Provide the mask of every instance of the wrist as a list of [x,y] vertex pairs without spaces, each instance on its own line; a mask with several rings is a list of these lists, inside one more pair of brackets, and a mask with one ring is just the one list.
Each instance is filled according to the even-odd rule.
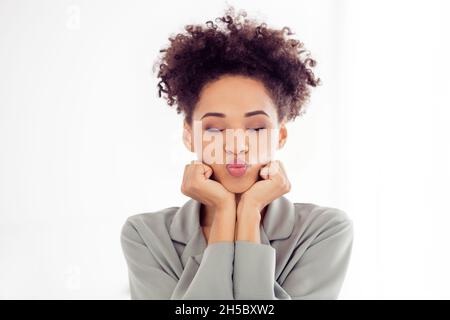
[[237,207],[238,212],[244,210],[256,211],[261,212],[262,208],[263,208],[262,204],[257,201],[256,199],[249,197],[244,194],[245,195],[242,195]]
[[221,216],[236,217],[236,213],[237,211],[235,203],[224,202],[214,207],[215,210],[214,211],[216,216]]
[[247,202],[240,202],[237,209],[236,213],[237,219],[239,222],[250,223],[259,223],[261,220],[261,211],[259,208],[259,206],[253,203]]
[[219,214],[214,217],[214,220],[211,226],[209,239],[208,240],[208,244],[216,242],[227,241],[231,242],[234,241],[234,237],[236,229],[236,221],[234,216],[228,215],[230,216]]
[[233,194],[233,197],[226,198],[216,202],[213,206],[216,210],[217,211],[225,211],[236,210],[236,204],[235,199]]
[[259,233],[260,225],[260,221],[261,221],[259,213],[255,212],[252,213],[248,211],[246,211],[238,217],[236,221],[236,228],[235,241],[243,240],[252,242],[256,243],[260,243],[260,231]]

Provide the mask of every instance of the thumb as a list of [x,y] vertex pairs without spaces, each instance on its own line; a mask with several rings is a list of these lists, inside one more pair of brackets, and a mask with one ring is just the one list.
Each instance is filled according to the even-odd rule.
[[265,166],[260,170],[260,176],[265,180],[269,178],[269,165],[271,164],[269,164]]
[[213,171],[211,167],[198,160],[191,161],[194,166],[195,174],[197,176],[205,177],[203,178],[208,179],[212,175]]
[[209,179],[213,172],[212,168],[210,166],[203,164],[204,175],[206,179]]

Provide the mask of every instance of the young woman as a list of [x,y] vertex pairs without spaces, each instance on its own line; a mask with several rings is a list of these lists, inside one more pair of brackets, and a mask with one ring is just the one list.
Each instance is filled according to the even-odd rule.
[[309,203],[294,203],[284,196],[290,189],[291,185],[282,163],[274,158],[274,151],[283,147],[287,139],[286,122],[292,120],[302,112],[310,93],[309,88],[319,84],[311,69],[316,63],[311,57],[303,57],[302,43],[285,36],[292,34],[288,27],[277,31],[246,17],[245,10],[236,15],[231,6],[224,17],[215,19],[219,24],[209,21],[204,25],[188,25],[185,32],[172,37],[159,62],[159,93],[164,92],[169,105],[177,104],[177,112],[184,114],[184,128],[183,141],[189,151],[197,153],[198,159],[185,166],[181,192],[191,198],[181,207],[169,207],[156,212],[142,213],[128,217],[122,229],[121,242],[128,268],[131,299],[336,299],[344,280],[351,253],[353,238],[353,224],[344,211]]

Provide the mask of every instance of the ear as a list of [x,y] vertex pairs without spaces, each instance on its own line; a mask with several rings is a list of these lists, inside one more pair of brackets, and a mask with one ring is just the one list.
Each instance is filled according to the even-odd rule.
[[287,138],[288,135],[286,126],[285,125],[285,121],[283,121],[280,125],[279,133],[278,144],[278,149],[281,149],[285,145]]
[[192,140],[192,129],[190,125],[186,121],[183,121],[183,142],[186,147],[190,152],[194,152],[194,148]]

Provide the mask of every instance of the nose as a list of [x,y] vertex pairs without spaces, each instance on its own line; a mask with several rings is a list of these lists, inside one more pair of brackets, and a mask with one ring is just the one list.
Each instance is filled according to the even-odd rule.
[[245,153],[244,154],[248,152],[248,142],[245,136],[241,137],[237,136],[233,136],[231,141],[225,141],[225,151],[227,155],[240,155],[241,153]]

